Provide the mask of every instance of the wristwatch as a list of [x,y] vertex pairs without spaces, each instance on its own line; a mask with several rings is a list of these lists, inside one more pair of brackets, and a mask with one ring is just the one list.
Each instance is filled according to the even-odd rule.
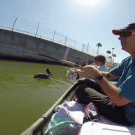
[[103,76],[100,76],[96,77],[97,80],[99,80],[103,79]]

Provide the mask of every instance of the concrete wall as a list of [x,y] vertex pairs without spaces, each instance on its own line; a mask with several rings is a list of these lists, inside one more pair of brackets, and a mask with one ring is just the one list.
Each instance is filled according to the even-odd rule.
[[39,54],[47,55],[48,56],[58,59],[71,61],[78,64],[82,64],[85,61],[91,61],[93,60],[93,56],[89,55],[74,49],[70,48],[67,47],[50,41],[42,39],[28,35],[23,34],[7,30],[1,29],[0,30],[0,55],[7,56],[11,56],[15,57],[31,59],[46,60],[50,60],[54,61],[56,60],[52,59],[38,55]]

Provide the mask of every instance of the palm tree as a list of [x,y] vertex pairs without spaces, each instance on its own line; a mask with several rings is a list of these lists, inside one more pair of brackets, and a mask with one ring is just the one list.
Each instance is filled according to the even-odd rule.
[[97,54],[98,56],[99,51],[99,47],[102,47],[102,45],[103,44],[99,43],[95,46],[98,46]]
[[112,56],[110,56],[108,57],[109,61],[112,61]]
[[116,57],[116,54],[111,55],[113,56],[113,63],[114,61],[114,57]]
[[107,53],[107,58],[108,60],[108,54],[111,54],[111,51],[109,50],[105,52]]

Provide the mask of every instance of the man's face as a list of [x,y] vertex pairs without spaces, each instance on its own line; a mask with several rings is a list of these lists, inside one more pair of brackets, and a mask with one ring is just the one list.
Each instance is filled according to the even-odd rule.
[[121,42],[122,50],[124,50],[131,54],[131,55],[135,55],[135,31],[131,31],[132,34],[128,36],[125,36],[121,35],[123,34],[119,35],[119,39]]

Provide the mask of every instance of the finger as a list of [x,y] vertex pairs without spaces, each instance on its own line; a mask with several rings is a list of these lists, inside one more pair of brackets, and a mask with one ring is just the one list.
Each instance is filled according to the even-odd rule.
[[79,71],[76,73],[78,73],[80,77],[84,77],[84,71]]

